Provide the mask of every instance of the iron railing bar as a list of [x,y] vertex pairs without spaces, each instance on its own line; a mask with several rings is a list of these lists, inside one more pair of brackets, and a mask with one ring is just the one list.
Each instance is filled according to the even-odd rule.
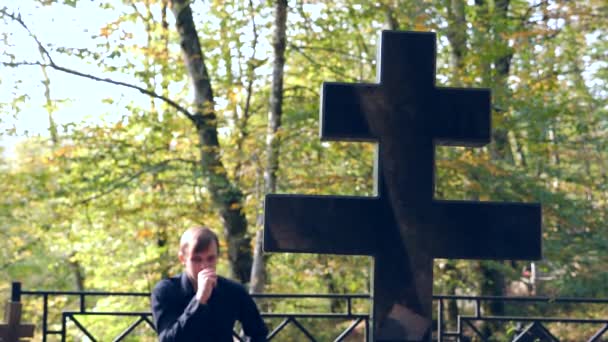
[[68,318],[73,321],[76,326],[90,339],[94,342],[98,342],[97,341],[93,336],[73,315],[69,315]]
[[48,318],[48,295],[43,295],[43,308],[42,329],[42,342],[46,342],[47,338],[48,328],[48,322],[47,324]]
[[352,298],[348,297],[350,298],[347,298],[347,314],[350,316],[352,313]]
[[555,340],[553,341],[559,342],[559,339],[554,335],[553,334],[546,326],[541,323],[539,323],[539,327],[547,334],[552,338]]
[[40,290],[26,290],[21,292],[21,294],[26,295],[38,296],[49,295],[55,296],[57,295],[80,296],[80,295],[91,296],[119,296],[134,297],[132,296],[141,297],[150,297],[151,294],[148,292],[121,292],[99,291],[60,291],[50,290],[46,291]]
[[536,322],[533,322],[527,326],[519,333],[513,338],[513,341],[517,341],[519,340],[525,335],[529,333],[531,333],[531,329],[535,326]]
[[608,323],[607,323],[591,337],[588,341],[589,342],[594,342],[599,341],[599,337],[600,339],[604,333],[608,330]]
[[460,342],[460,340],[462,336],[463,331],[462,330],[462,319],[461,315],[458,315],[457,318],[457,324],[456,331],[458,334],[458,341]]
[[101,311],[91,311],[83,313],[81,313],[78,311],[64,311],[64,313],[66,313],[70,315],[80,315],[101,316],[107,316],[111,315],[118,316],[138,316],[147,315],[145,316],[151,315],[151,312],[123,312]]
[[360,314],[346,315],[342,313],[304,313],[298,314],[300,313],[261,313],[261,317],[274,318],[288,317],[301,318],[319,318],[338,319],[340,318],[345,319],[349,319],[366,318],[370,316],[366,314]]
[[438,302],[437,313],[437,336],[438,342],[443,342],[443,331],[442,327],[443,323],[443,300],[439,298]]
[[344,331],[333,341],[335,342],[340,342],[352,332],[363,320],[364,319],[360,318],[353,323]]
[[370,294],[310,294],[302,293],[304,294],[294,293],[290,294],[286,293],[285,294],[281,293],[258,293],[250,295],[254,298],[314,298],[337,299],[343,298],[362,299],[371,298]]
[[528,316],[530,317],[520,316],[486,316],[479,318],[472,316],[463,316],[461,317],[468,320],[491,321],[504,321],[527,322],[537,321],[540,322],[550,322],[554,323],[558,322],[567,323],[575,323],[606,324],[608,323],[608,319],[587,319],[571,318],[549,317],[536,317]]
[[67,327],[66,329],[67,321],[67,315],[64,311],[62,314],[62,329],[60,333],[61,333],[61,341],[64,342],[65,342],[66,338],[66,333]]
[[78,297],[80,297],[80,312],[82,313],[86,312],[85,296],[86,295],[82,294]]
[[142,315],[142,317],[147,324],[150,325],[150,326],[156,333],[156,328],[155,324],[151,321],[149,320],[148,315]]
[[244,342],[244,340],[240,337],[236,331],[233,331],[233,337],[235,337],[239,340],[237,341]]
[[599,299],[589,298],[561,297],[535,296],[511,296],[507,297],[495,296],[472,296],[450,295],[433,295],[433,300],[437,300],[441,299],[448,300],[473,301],[475,300],[488,301],[522,302],[538,302],[561,303],[572,303],[570,302],[581,303],[604,304],[608,303],[608,298]]
[[[514,337],[513,341],[526,341],[530,340],[524,336],[528,334],[533,334],[533,329],[535,328],[539,329],[554,342],[559,342],[559,339],[554,336],[548,329],[548,328],[541,323],[535,321],[530,324],[520,333],[515,337]],[[537,335],[533,337],[537,337],[539,335]],[[542,340],[545,341],[545,339]]]
[[133,323],[117,336],[113,341],[113,342],[117,342],[122,340],[124,338],[135,329],[138,325],[144,321],[144,318],[142,317],[141,316],[138,320]]
[[277,334],[287,325],[288,325],[292,318],[288,317],[282,321],[268,336],[267,339],[270,340]]
[[316,342],[316,340],[298,321],[294,318],[292,321],[300,330],[301,331],[308,337],[310,341],[315,342]]
[[[126,296],[148,297],[152,294],[149,292],[129,292],[91,291],[64,291],[46,290],[48,291],[40,290],[23,290],[19,292],[23,295],[63,295],[78,296],[82,295],[87,296]],[[314,298],[337,299],[341,298],[364,299],[368,299],[372,297],[368,294],[317,294],[297,293],[293,294],[285,293],[286,294],[278,293],[250,294],[254,298]]]
[[483,341],[487,341],[487,339],[470,321],[465,319],[464,321],[468,326],[472,328],[472,329]]
[[[608,303],[608,299],[579,298],[567,297],[529,296],[515,296],[511,297],[491,296],[474,296],[452,295],[433,295],[434,300],[444,299],[453,300],[472,301],[478,299],[484,301],[490,301],[497,300],[511,302],[511,301],[536,302],[565,303],[569,302],[603,304]],[[150,292],[120,292],[98,291],[52,291],[30,290],[20,290],[21,295],[79,295],[83,294],[89,296],[133,296],[150,297]],[[255,298],[354,298],[360,298],[369,299],[372,297],[368,294],[290,294],[268,293],[251,295]]]
[[[370,316],[366,314],[360,314],[346,315],[343,313],[261,313],[261,317],[274,318],[292,317],[297,318],[309,318],[348,319],[368,318]],[[79,311],[65,311],[65,313],[73,315],[97,315],[132,316],[139,316],[144,315],[148,316],[151,315],[151,312],[123,312],[101,311],[90,311],[83,313]]]

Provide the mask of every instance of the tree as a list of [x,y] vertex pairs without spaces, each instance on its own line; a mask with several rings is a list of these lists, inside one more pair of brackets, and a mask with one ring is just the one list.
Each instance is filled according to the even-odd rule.
[[[8,89],[0,110],[18,117],[39,95],[46,127],[56,126],[56,138],[24,140],[14,161],[4,161],[2,172],[6,197],[1,211],[4,236],[20,236],[4,253],[10,263],[3,280],[26,274],[32,285],[72,287],[77,278],[68,263],[76,260],[82,268],[85,288],[146,289],[160,277],[178,270],[172,261],[176,237],[185,226],[204,223],[237,233],[235,239],[222,239],[224,250],[241,243],[240,252],[250,248],[248,238],[256,229],[266,183],[276,169],[276,191],[290,193],[366,195],[373,193],[373,144],[321,143],[317,137],[319,88],[322,81],[374,82],[376,42],[382,27],[438,32],[437,85],[493,88],[493,144],[481,149],[437,148],[437,198],[543,202],[545,260],[536,264],[545,277],[555,280],[534,283],[536,294],[605,295],[603,264],[607,261],[606,216],[606,108],[608,76],[603,60],[607,50],[603,2],[596,0],[580,3],[561,1],[442,1],[438,2],[384,1],[374,3],[346,0],[330,2],[290,2],[286,9],[284,66],[280,67],[269,57],[276,52],[271,42],[278,17],[272,4],[233,0],[221,2],[176,2],[144,0],[131,2],[107,1],[102,3],[70,2],[73,7],[46,0],[36,12],[59,7],[65,16],[85,13],[85,6],[96,6],[96,14],[108,16],[101,27],[90,27],[91,45],[71,46],[65,41],[48,43],[30,26],[31,33],[41,41],[18,39],[7,33],[2,58],[4,70],[17,73],[27,68],[17,46],[44,47],[41,58],[35,57],[35,77],[23,76],[14,85],[4,72],[2,85]],[[367,288],[369,259],[365,258],[278,254],[267,260],[267,291],[365,292]],[[485,263],[439,260],[436,264],[435,293],[508,293],[511,284],[522,280],[525,262]],[[100,81],[107,86],[91,106],[120,114],[104,123],[74,122],[66,125],[59,120],[66,104],[58,72]],[[23,32],[33,18],[2,11],[6,32]],[[281,99],[280,126],[266,115],[280,112],[270,105],[272,99]],[[283,70],[283,89],[273,90],[273,70]],[[48,256],[53,265],[50,271],[27,256]],[[140,91],[146,96],[108,95],[115,89]],[[233,260],[241,254],[229,249],[234,269],[243,266],[239,274],[246,275],[250,269]],[[25,83],[44,81],[36,93],[27,91]],[[107,274],[118,274],[120,286],[107,283]],[[268,149],[273,138],[280,143],[280,149]],[[56,281],[55,274],[68,277],[69,283]],[[189,90],[196,94],[194,102],[186,99]],[[50,111],[55,125],[46,120]],[[106,253],[98,252],[100,242]]]

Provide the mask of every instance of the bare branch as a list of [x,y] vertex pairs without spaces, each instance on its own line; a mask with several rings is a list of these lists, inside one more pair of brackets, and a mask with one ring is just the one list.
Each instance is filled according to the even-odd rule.
[[288,44],[291,48],[301,55],[315,67],[318,68],[324,68],[329,70],[339,77],[345,81],[358,81],[354,78],[349,76],[342,71],[334,67],[328,65],[324,65],[320,63],[304,52],[302,48],[292,44]]
[[133,8],[135,12],[138,16],[144,23],[148,21],[150,19],[146,17],[140,12],[135,3],[131,3],[131,7]]
[[149,172],[155,172],[162,171],[170,163],[174,161],[185,162],[196,166],[196,162],[191,160],[180,158],[175,158],[173,159],[168,159],[145,168],[133,174],[126,176],[121,177],[121,179],[115,183],[105,190],[101,192],[79,201],[75,204],[79,205],[82,204],[86,204],[96,199],[100,198],[113,192],[116,190],[125,186],[132,181],[136,179]]
[[[252,112],[251,109],[251,101],[253,93],[253,85],[255,77],[255,69],[260,66],[256,61],[255,57],[259,35],[257,29],[257,25],[255,21],[255,11],[252,0],[249,0],[248,6],[250,17],[252,24],[253,39],[251,56],[247,64],[247,76],[246,97],[243,115],[242,119],[236,124],[239,128],[240,134],[236,142],[238,152],[239,151],[243,151],[242,147],[245,140],[249,134],[249,129],[247,129],[247,125]],[[239,157],[234,169],[234,178],[237,183],[240,181],[240,176],[243,163]]]
[[48,51],[44,46],[30,30],[20,17],[7,12],[6,9],[0,9],[0,13],[4,14],[21,25],[30,35],[36,42],[40,51],[48,58],[49,63],[22,61],[24,62],[3,62],[2,64],[5,66],[15,67],[20,66],[34,66],[49,67],[59,71],[100,82],[112,84],[136,90],[144,94],[163,101],[168,104],[179,112],[183,114],[191,120],[194,121],[194,115],[185,108],[167,97],[160,95],[155,92],[136,85],[120,81],[113,80],[109,78],[103,78],[64,67],[56,64]]
[[5,7],[4,9],[0,9],[0,12],[18,23],[22,26],[35,41],[36,42],[38,47],[42,54],[48,58],[49,62],[49,63],[54,64],[53,60],[48,51],[44,46],[38,39],[37,36],[32,33],[23,20],[22,20],[20,15],[16,15],[12,13],[8,13]]

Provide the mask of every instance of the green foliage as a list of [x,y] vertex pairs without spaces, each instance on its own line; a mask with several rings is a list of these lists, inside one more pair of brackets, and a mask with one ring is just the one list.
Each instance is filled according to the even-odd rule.
[[[425,2],[397,1],[367,2],[344,0],[329,2],[289,2],[285,81],[278,189],[282,193],[373,195],[373,144],[318,141],[318,94],[322,81],[375,82],[375,58],[378,33],[391,19],[401,29],[437,31],[438,35],[437,85],[485,86],[493,89],[495,142],[481,149],[437,147],[437,198],[542,202],[544,260],[536,264],[540,277],[534,288],[536,294],[607,297],[605,265],[608,261],[607,203],[608,79],[605,7],[600,0],[581,2],[549,1],[533,5],[528,1],[511,1],[506,15],[493,5],[475,5],[463,0],[467,34],[460,71],[450,63],[454,48],[446,38],[450,30],[447,6],[458,1]],[[117,97],[101,86],[90,108],[104,108],[107,114],[119,113],[121,119],[64,122],[57,142],[43,137],[24,138],[13,156],[0,158],[0,241],[0,289],[5,299],[10,280],[22,280],[25,288],[149,291],[161,277],[180,271],[176,259],[177,238],[184,227],[203,223],[218,229],[222,227],[200,170],[196,130],[168,103],[125,90]],[[254,227],[262,209],[267,113],[271,74],[273,14],[270,2],[228,1],[192,2],[216,101],[222,158],[231,181],[242,191],[249,227]],[[188,78],[182,62],[172,16],[162,12],[163,0],[126,2],[108,1],[96,3],[96,11],[111,19],[100,27],[86,27],[91,42],[75,47],[67,39],[45,45],[59,65],[87,68],[93,74],[123,80],[183,104],[188,103]],[[365,257],[278,254],[270,257],[268,292],[368,293],[370,259]],[[504,274],[508,286],[522,282],[521,270],[530,265],[524,262],[488,263],[437,260],[435,267],[435,292],[477,294],[480,290],[479,267]],[[25,111],[36,110],[41,119],[60,116],[66,106],[66,99],[49,98],[52,105],[36,108],[37,99],[45,95],[41,89],[29,87],[28,76],[0,79],[11,95],[0,98],[0,134],[18,134],[9,117],[20,119]],[[30,59],[20,48],[36,42],[14,38],[24,28],[3,14],[3,64]],[[77,1],[32,1],[44,5],[23,18],[28,24],[51,7],[77,16],[85,4]],[[287,311],[341,310],[340,304],[328,302],[298,303],[285,301],[266,308]],[[101,299],[91,305],[101,309],[136,308],[141,304],[120,300]],[[49,73],[51,94],[62,85],[60,73]],[[19,75],[26,65],[7,69]],[[76,305],[71,298],[55,307]],[[219,271],[227,275],[226,255]],[[367,311],[367,303],[358,303],[356,310]]]

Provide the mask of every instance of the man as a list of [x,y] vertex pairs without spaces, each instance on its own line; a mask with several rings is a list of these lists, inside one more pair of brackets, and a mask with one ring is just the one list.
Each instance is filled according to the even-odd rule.
[[160,341],[184,341],[233,342],[233,326],[236,320],[240,321],[245,334],[254,342],[265,341],[268,331],[253,300],[243,286],[233,281],[217,275],[215,270],[218,259],[219,247],[217,235],[207,227],[195,227],[187,230],[180,239],[179,260],[184,266],[184,272],[177,276],[159,282],[152,291],[151,300],[152,312]]

